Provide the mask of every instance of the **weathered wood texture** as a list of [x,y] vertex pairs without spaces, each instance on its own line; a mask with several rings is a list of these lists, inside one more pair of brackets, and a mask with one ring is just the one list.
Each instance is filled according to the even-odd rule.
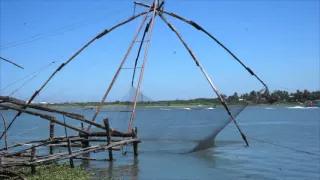
[[[104,119],[104,121],[107,137],[107,145],[110,145],[111,141],[110,128],[109,121],[106,117],[106,119]],[[112,148],[110,148],[108,149],[109,159],[111,161],[113,161]]]

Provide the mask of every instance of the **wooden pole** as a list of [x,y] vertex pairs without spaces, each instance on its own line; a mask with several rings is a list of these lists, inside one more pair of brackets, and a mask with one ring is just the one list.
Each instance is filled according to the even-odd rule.
[[[50,143],[58,142],[62,142],[62,141],[64,142],[65,140],[60,140],[66,138],[64,137],[63,137],[59,136],[61,137],[56,137],[52,140],[51,140],[47,138],[45,139],[35,140],[19,143],[14,144],[16,145],[8,146],[8,149],[11,149],[17,147],[22,146],[26,144],[35,143],[44,143],[42,144],[36,145],[36,147],[44,145]],[[72,136],[72,138],[76,138],[76,139],[80,140],[82,139],[77,136]],[[1,148],[0,151],[6,150],[5,149],[5,148]],[[70,135],[69,138],[71,137]],[[29,149],[28,147],[27,149]]]
[[[36,148],[37,147],[33,146],[31,152],[31,162],[35,162],[36,160]],[[33,163],[31,166],[31,173],[33,176],[36,172],[36,167]]]
[[[248,67],[232,52],[215,37],[199,25],[193,21],[192,20],[188,20],[174,13],[158,9],[157,9],[160,13],[164,13],[180,20],[187,23],[192,26],[198,30],[202,31],[204,33],[212,39],[224,49],[236,60],[253,76],[255,76],[257,80],[261,82],[266,89],[267,91],[268,89],[268,88],[266,84]],[[149,8],[151,6],[144,3],[138,2],[134,2],[135,4]]]
[[[144,55],[144,59],[140,70],[140,74],[138,84],[136,91],[133,107],[133,109],[130,117],[130,121],[128,127],[128,132],[131,132],[132,128],[132,125],[135,113],[136,106],[139,94],[142,81],[144,72],[144,70],[147,58],[149,48],[150,44],[150,42],[153,30],[154,21],[156,13],[156,9],[157,7],[155,1],[155,0],[153,1],[154,11],[152,17],[152,19],[150,21],[150,31],[148,35],[148,38]],[[153,6],[149,7],[152,8],[152,7]]]
[[[54,137],[54,122],[50,121],[49,128],[50,126],[50,131],[49,138],[51,141]],[[50,151],[50,154],[53,154],[54,148],[55,147],[51,146],[49,147]]]
[[175,32],[175,33],[181,41],[185,47],[189,52],[196,64],[200,69],[209,83],[213,90],[216,94],[221,103],[224,107],[231,118],[236,126],[241,135],[247,146],[249,146],[247,139],[245,135],[240,128],[229,108],[228,106],[216,88],[213,83],[209,76],[204,69],[197,58],[193,52],[186,43],[183,39],[182,37],[172,24],[167,21],[165,17],[161,14],[159,14],[159,15],[164,22],[168,25],[171,30]]
[[[138,142],[133,142],[133,148],[134,156],[138,156]],[[136,126],[133,131],[133,138],[136,139],[137,137],[138,129]]]
[[92,120],[87,120],[83,115],[69,112],[64,111],[50,108],[39,105],[33,104],[28,104],[24,102],[25,101],[19,99],[6,96],[0,96],[0,100],[4,100],[2,101],[7,102],[14,104],[24,107],[31,108],[44,111],[56,113],[64,115],[70,118],[72,118],[92,125],[104,130],[104,126],[100,124],[90,121]]
[[18,111],[21,113],[31,114],[32,115],[42,117],[40,118],[45,119],[51,121],[52,121],[57,124],[61,125],[74,130],[80,132],[82,132],[86,134],[89,134],[89,132],[82,130],[76,127],[72,126],[68,124],[66,124],[58,120],[56,120],[56,118],[52,116],[50,116],[46,114],[42,114],[40,113],[27,110],[24,110],[24,109],[13,106],[8,105],[0,104],[0,107],[4,107],[10,109]]
[[140,141],[136,139],[130,139],[128,140],[124,140],[117,142],[112,143],[109,145],[97,145],[86,148],[81,148],[83,149],[73,151],[73,155],[69,155],[69,153],[64,153],[58,154],[55,156],[51,156],[47,158],[40,159],[35,162],[31,162],[30,165],[33,164],[43,163],[48,161],[57,160],[70,159],[68,158],[79,156],[88,153],[93,152],[106,150],[112,147],[121,146],[128,144],[130,144],[136,141]]
[[[68,149],[69,155],[72,155],[72,152],[71,141],[72,140],[68,139]],[[70,159],[70,167],[73,168],[74,168],[74,164],[72,156]]]
[[[79,50],[73,55],[64,63],[63,63],[56,69],[42,86],[32,95],[27,104],[31,104],[31,103],[34,99],[40,92],[49,82],[55,75],[58,72],[69,63],[86,48],[97,39],[98,39],[109,33],[113,30],[129,22],[138,17],[147,13],[148,12],[143,12],[136,15],[114,26],[108,30],[109,29],[106,29],[92,39]],[[18,117],[21,115],[21,112],[18,112],[9,124],[7,129],[11,129],[10,128],[12,124],[16,119]],[[3,133],[0,137],[0,141],[1,140],[4,134]]]
[[7,137],[7,132],[6,134],[7,129],[6,122],[5,118],[1,112],[0,113],[1,117],[3,121],[4,126],[4,130],[5,144],[5,148],[6,152],[8,152]]
[[81,140],[82,148],[86,148],[90,146],[89,145],[88,134],[85,134],[80,132],[79,135],[80,137],[84,139],[85,140]]
[[25,69],[23,67],[17,64],[2,57],[0,57],[0,59],[1,59],[16,66],[17,67],[22,68],[20,69]]
[[[149,11],[150,13],[151,8],[149,8],[149,9],[143,20],[138,29],[134,37],[134,38],[131,43],[123,59],[111,82],[102,99],[98,107],[97,108],[95,113],[92,119],[92,121],[96,121],[95,120],[97,116],[100,111],[100,110],[103,105],[103,104],[115,82],[122,68],[122,67],[126,60],[140,32],[148,16]],[[91,127],[91,125],[89,125],[87,129],[87,131],[89,131]]]
[[[111,141],[111,138],[110,127],[108,118],[104,119],[104,122],[107,135],[107,145],[110,145]],[[108,148],[109,158],[110,161],[113,161],[112,148]]]
[[150,23],[149,22],[146,26],[145,30],[143,34],[143,36],[140,43],[136,59],[135,60],[135,64],[133,70],[132,82],[131,84],[133,88],[135,74],[137,67],[138,60],[139,58],[143,43],[144,43],[145,36],[148,31]]

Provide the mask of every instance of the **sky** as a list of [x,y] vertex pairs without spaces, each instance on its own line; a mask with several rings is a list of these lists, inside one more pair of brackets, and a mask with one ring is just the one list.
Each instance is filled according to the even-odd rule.
[[[294,92],[298,89],[319,90],[320,83],[319,11],[320,3],[316,0],[269,0],[255,1],[251,0],[225,1],[166,0],[164,8],[196,22],[218,39],[232,51],[268,85],[271,91],[276,89]],[[11,96],[27,100],[46,80],[60,64],[64,62],[95,35],[130,17],[135,13],[146,11],[144,7],[136,7],[135,12],[133,1],[129,0],[89,1],[76,1],[66,0],[40,1],[0,0],[0,55],[21,65],[26,69],[22,70],[0,60],[0,90],[14,82],[34,72],[34,74],[5,89],[0,91],[0,95],[10,95],[14,90],[19,89]],[[53,78],[34,101],[60,102],[75,101],[100,101],[108,87],[136,32],[143,16],[111,32],[93,43],[72,61]],[[161,19],[157,16],[152,34],[148,56],[141,88],[144,94],[154,100],[177,99],[187,99],[201,97],[216,97],[202,73],[180,41]],[[235,92],[242,93],[249,92],[253,90],[260,90],[264,87],[223,49],[204,34],[191,26],[169,16],[165,17],[173,24],[194,52],[221,94],[231,95]],[[106,101],[121,100],[130,91],[132,74],[132,69],[122,69]],[[136,42],[123,67],[133,67],[139,44]],[[139,61],[139,67],[143,61],[144,51],[142,51]],[[141,2],[150,3],[152,0],[144,0]],[[141,40],[142,31],[137,39]],[[137,78],[141,69],[137,69]],[[43,69],[36,77],[37,71]],[[54,60],[55,64],[47,65]]]

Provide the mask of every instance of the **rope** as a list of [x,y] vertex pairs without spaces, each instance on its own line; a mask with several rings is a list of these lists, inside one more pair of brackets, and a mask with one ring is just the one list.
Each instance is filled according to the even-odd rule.
[[254,138],[250,137],[247,136],[248,139],[250,139],[260,142],[272,145],[283,148],[288,149],[289,149],[299,152],[312,155],[319,156],[320,158],[320,154],[318,154],[302,150],[294,148],[281,145],[271,142],[267,141]]
[[33,130],[39,128],[39,124],[38,126],[28,129],[17,135],[11,137],[17,137],[22,135],[31,130]]
[[[18,46],[22,44],[28,43],[56,35],[62,34],[65,32],[80,28],[80,27],[91,24],[92,23],[105,19],[106,16],[103,16],[95,19],[87,20],[70,25],[66,26],[61,28],[55,29],[46,33],[40,33],[40,34],[28,37],[21,40],[16,41],[5,44],[0,46],[0,48],[1,50],[6,49],[13,47]],[[124,8],[120,8],[122,9],[117,9],[117,10],[107,14],[106,15],[111,15],[117,13],[122,10],[124,10]]]
[[52,62],[42,69],[30,79],[24,83],[18,88],[12,92],[9,96],[11,96],[18,91],[24,86],[28,83],[30,82],[35,78],[42,72],[48,68],[56,62],[60,61],[58,60],[59,61],[54,61]]
[[[9,87],[23,80],[24,79],[25,79],[30,76],[31,76],[36,73],[39,73],[34,76],[36,76],[44,70],[48,68],[53,64],[60,61],[62,57],[57,60],[53,61],[46,65],[33,72],[18,80],[8,85],[1,89],[0,88],[0,92],[3,91]],[[28,80],[30,81],[34,78],[33,76],[31,80]]]

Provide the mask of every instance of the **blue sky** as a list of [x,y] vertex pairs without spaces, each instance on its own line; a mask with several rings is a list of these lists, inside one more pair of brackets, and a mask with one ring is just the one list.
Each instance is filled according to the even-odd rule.
[[[228,47],[248,66],[270,86],[270,90],[287,88],[291,92],[297,89],[319,90],[319,71],[320,67],[319,58],[319,1],[313,0],[305,1],[291,0],[276,1],[272,0],[254,1],[220,1],[166,0],[165,9],[176,13],[196,22],[206,29]],[[133,0],[114,1],[65,1],[59,0],[49,1],[37,1],[1,0],[0,52],[2,56],[24,66],[26,70],[21,70],[7,63],[0,61],[0,76],[2,88],[55,60],[61,60],[45,70],[13,95],[25,99],[31,96],[60,64],[65,61],[84,44],[98,33],[133,15]],[[59,73],[53,79],[35,101],[61,102],[66,101],[99,101],[105,92],[141,21],[141,18],[119,28],[95,42],[75,59]],[[161,19],[157,17],[155,24],[142,86],[143,92],[152,99],[184,99],[200,97],[215,97],[214,93],[180,41],[170,29],[163,23]],[[221,93],[229,95],[236,91],[240,93],[263,89],[262,85],[245,71],[236,61],[214,42],[199,31],[190,26],[170,17],[166,17],[181,33],[204,67]],[[107,101],[121,99],[130,89],[132,70],[123,70],[120,75]],[[51,36],[35,41],[8,48],[8,43],[19,41],[26,38],[44,33]],[[138,47],[136,43],[124,67],[132,67]],[[52,35],[52,31],[60,28],[81,23],[80,27]],[[1,95],[8,95],[26,81],[22,81],[1,92]],[[138,6],[135,12],[140,12],[147,9]],[[91,23],[83,25],[87,21]]]

